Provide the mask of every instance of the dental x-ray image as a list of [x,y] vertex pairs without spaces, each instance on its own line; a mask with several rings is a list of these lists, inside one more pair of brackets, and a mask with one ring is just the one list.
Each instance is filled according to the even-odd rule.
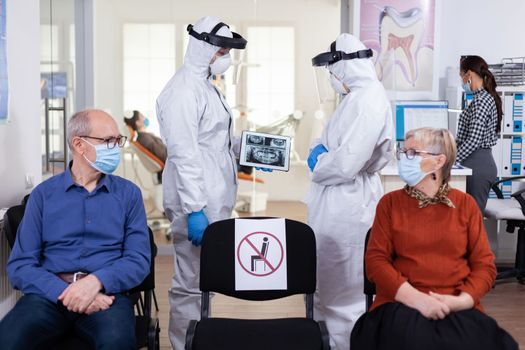
[[267,167],[278,170],[288,170],[288,166],[290,145],[290,138],[276,135],[253,133],[246,133],[243,137],[243,142],[241,146],[241,164],[245,165]]

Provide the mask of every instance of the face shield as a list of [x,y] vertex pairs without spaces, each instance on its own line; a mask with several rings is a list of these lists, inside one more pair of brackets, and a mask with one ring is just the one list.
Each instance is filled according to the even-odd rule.
[[314,75],[317,92],[320,104],[323,104],[335,101],[336,94],[330,83],[330,73],[327,67],[321,66],[323,67],[313,67],[314,71]]
[[240,79],[241,70],[244,66],[244,59],[245,51],[241,50],[230,50],[230,53],[232,61],[232,65],[226,73],[226,77],[233,85],[237,85]]
[[[344,53],[346,52],[336,50],[336,42],[334,41],[330,47],[330,51],[322,53],[312,58],[312,64],[314,68],[314,74],[319,100],[321,104],[335,100],[335,92],[331,80],[336,79],[336,77],[331,77],[330,71],[328,69],[329,66],[341,60],[359,59],[372,57],[373,53],[371,49],[362,50],[350,53]],[[339,80],[341,77],[337,77]]]
[[242,65],[244,55],[244,51],[239,51],[245,49],[247,42],[239,33],[232,32],[232,37],[228,37],[219,35],[217,33],[223,26],[230,27],[221,21],[208,33],[206,32],[198,33],[193,29],[193,25],[188,25],[187,30],[189,34],[198,40],[202,40],[214,46],[225,49],[230,49],[229,53],[231,62],[229,69],[222,75],[226,75],[226,79],[230,80],[233,84],[237,83],[239,79],[240,69]]

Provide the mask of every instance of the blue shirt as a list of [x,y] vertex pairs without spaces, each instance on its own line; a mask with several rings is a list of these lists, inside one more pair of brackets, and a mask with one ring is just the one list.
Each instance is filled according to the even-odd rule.
[[7,271],[10,280],[14,287],[26,294],[38,294],[56,303],[59,296],[68,285],[55,274],[82,271],[94,274],[101,282],[107,295],[126,291],[140,284],[149,273],[150,259],[150,248],[148,228],[141,193],[138,187],[129,181],[114,175],[103,175],[94,190],[90,193],[84,188],[74,183],[69,167],[66,171],[47,180],[36,187],[30,195],[22,221],[17,232],[16,241],[8,262]]

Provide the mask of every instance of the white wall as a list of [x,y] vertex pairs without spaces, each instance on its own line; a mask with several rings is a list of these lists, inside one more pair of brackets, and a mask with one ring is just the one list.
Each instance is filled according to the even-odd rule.
[[490,0],[435,0],[439,3],[438,10],[439,26],[440,30],[437,48],[440,82],[440,98],[444,98],[446,83],[445,78],[447,66],[459,67],[459,56],[468,54],[481,56],[489,63],[497,63],[504,57],[525,56],[525,41],[523,37],[525,30],[525,22],[522,18],[525,14],[525,1],[515,0],[500,0],[496,1]]
[[31,174],[34,178],[35,184],[41,181],[41,155],[40,92],[39,85],[40,69],[39,65],[40,55],[39,1],[31,0],[16,0],[7,2],[7,51],[9,90],[9,124],[0,125],[0,208],[18,204],[24,195],[30,191],[25,185],[25,174]]
[[[108,108],[120,123],[123,110],[122,27],[125,22],[179,23],[177,31],[181,30],[182,24],[194,23],[197,19],[205,15],[213,15],[228,23],[243,24],[282,24],[295,26],[296,48],[296,89],[295,96],[296,108],[305,111],[305,116],[296,139],[298,148],[303,158],[307,155],[313,112],[319,108],[314,82],[310,59],[318,53],[325,50],[330,42],[334,40],[339,31],[340,6],[337,0],[270,0],[258,1],[257,14],[254,9],[254,1],[240,0],[223,0],[219,1],[209,0],[192,1],[172,0],[153,0],[146,2],[139,0],[95,0],[95,105],[100,108]],[[176,39],[180,42],[186,33],[178,33]],[[165,77],[167,82],[170,77]]]
[[[7,18],[7,53],[9,88],[9,111],[10,123],[0,125],[0,207],[6,207],[19,204],[22,198],[31,189],[26,189],[24,177],[28,173],[33,175],[35,183],[40,182],[41,178],[40,119],[39,60],[40,54],[39,1],[31,0],[16,0],[7,2],[6,14]],[[0,243],[0,320],[14,306],[20,294],[11,288],[6,278],[5,267],[9,251],[5,237],[1,235]]]

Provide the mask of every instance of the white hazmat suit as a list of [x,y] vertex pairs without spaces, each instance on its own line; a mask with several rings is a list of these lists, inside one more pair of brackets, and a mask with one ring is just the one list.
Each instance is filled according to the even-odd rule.
[[[169,335],[171,343],[176,350],[183,350],[186,330],[191,319],[200,319],[200,302],[201,294],[199,290],[200,247],[193,246],[188,240],[187,223],[187,215],[203,209],[210,223],[230,217],[235,204],[237,185],[235,156],[233,150],[239,140],[233,138],[233,122],[230,110],[222,95],[214,86],[209,77],[210,62],[220,48],[190,36],[183,66],[176,73],[167,84],[157,99],[157,113],[162,137],[167,146],[168,156],[163,174],[163,202],[166,215],[170,219],[175,250],[174,273],[169,298],[171,308],[170,315]],[[221,21],[212,17],[205,17],[198,21],[192,29],[199,33],[209,32]],[[216,34],[231,38],[233,33],[224,25]]]
[[[315,318],[326,322],[330,337],[332,349],[348,350],[351,330],[359,316],[365,312],[365,299],[363,293],[363,251],[366,232],[371,227],[377,203],[384,193],[378,173],[391,159],[393,130],[391,108],[384,89],[378,80],[371,58],[339,60],[327,68],[351,90],[342,100],[324,128],[321,139],[316,141],[312,147],[322,143],[329,151],[320,155],[312,174],[310,190],[305,200],[308,206],[308,222],[316,234],[318,257],[318,286],[315,297]],[[351,34],[341,34],[336,41],[336,50],[351,53],[367,48]]]

